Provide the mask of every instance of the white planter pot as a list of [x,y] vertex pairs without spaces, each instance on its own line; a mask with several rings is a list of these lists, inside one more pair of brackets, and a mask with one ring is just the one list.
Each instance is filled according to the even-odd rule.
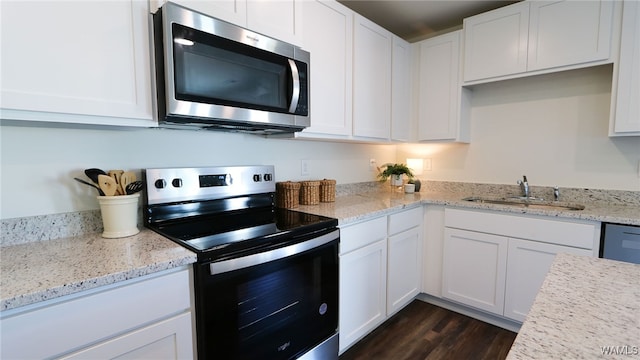
[[391,175],[390,179],[391,185],[392,186],[402,186],[403,184],[403,175]]

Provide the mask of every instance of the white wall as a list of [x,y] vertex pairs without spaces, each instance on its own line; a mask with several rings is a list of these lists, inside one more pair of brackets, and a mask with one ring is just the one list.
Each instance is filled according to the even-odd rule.
[[[87,179],[83,173],[84,168],[98,167],[105,170],[118,169],[138,171],[143,168],[160,167],[179,167],[264,164],[275,165],[276,181],[331,178],[340,183],[351,183],[375,180],[375,173],[368,170],[369,158],[376,158],[380,164],[395,160],[395,145],[370,145],[292,140],[266,139],[258,136],[241,134],[197,131],[148,129],[131,131],[37,128],[2,126],[0,130],[1,146],[0,200],[0,218],[5,219],[19,217],[97,209],[96,191],[72,180],[74,176]],[[301,176],[301,159],[308,159],[309,175],[305,177]]]
[[375,180],[375,174],[368,169],[369,158],[375,158],[379,164],[394,161],[405,162],[408,157],[432,158],[433,170],[424,173],[421,178],[452,181],[512,184],[525,173],[533,186],[557,186],[640,191],[638,164],[640,160],[640,138],[609,138],[607,134],[611,80],[610,67],[597,68],[483,85],[475,88],[472,103],[471,144],[433,144],[373,145],[268,139],[244,134],[167,130],[142,130],[132,131],[31,128],[0,126],[1,152],[0,185],[1,219],[85,210],[98,208],[94,190],[73,181],[73,177],[83,177],[83,168],[98,167],[107,170],[116,168],[137,170],[150,167],[272,164],[276,166],[276,181],[300,180],[300,159],[309,160],[309,179],[334,178],[341,184]]
[[454,144],[402,145],[398,147],[398,162],[413,157],[432,159],[432,171],[427,171],[420,177],[425,179],[471,182],[514,184],[524,173],[532,186],[552,186],[640,191],[640,179],[638,175],[638,164],[640,160],[640,137],[608,138],[608,129],[611,80],[611,66],[593,68],[501,82],[474,87],[471,114],[471,141],[470,145]]

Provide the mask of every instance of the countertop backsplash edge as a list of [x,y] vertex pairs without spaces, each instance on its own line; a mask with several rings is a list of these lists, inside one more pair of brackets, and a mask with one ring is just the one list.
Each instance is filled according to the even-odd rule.
[[[0,219],[0,247],[99,233],[103,230],[100,209],[8,219]],[[516,185],[471,183],[444,181],[422,180],[422,187],[421,192],[431,192],[455,194],[462,196],[511,196],[518,195],[520,188]],[[579,203],[590,203],[609,204],[640,207],[640,191],[607,190],[574,188],[560,188],[561,200]],[[390,189],[389,183],[372,182],[367,182],[344,184],[336,184],[336,197],[367,193],[384,192]],[[551,199],[553,195],[553,187],[531,187],[532,195]],[[138,226],[143,228],[142,215],[142,210],[139,217]]]

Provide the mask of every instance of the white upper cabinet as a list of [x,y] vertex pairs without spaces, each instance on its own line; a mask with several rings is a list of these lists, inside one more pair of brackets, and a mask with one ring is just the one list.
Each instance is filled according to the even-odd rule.
[[395,141],[410,141],[412,134],[410,111],[411,97],[411,68],[412,48],[410,44],[397,36],[393,36],[392,65],[392,77],[391,108],[392,112],[391,119],[391,139]]
[[520,73],[526,71],[528,34],[529,24],[529,2],[523,2],[501,8],[464,19],[463,23],[465,42],[464,81],[469,81],[489,78],[499,76]]
[[298,46],[302,43],[302,33],[303,21],[301,21],[304,1],[294,0],[248,0],[246,5],[247,11],[247,28],[252,30]]
[[568,1],[531,1],[527,70],[531,71],[607,59],[610,55],[613,14],[613,1]]
[[303,47],[311,53],[310,90],[311,127],[295,135],[299,137],[331,137],[346,138],[351,135],[352,123],[352,79],[351,75],[353,46],[353,12],[337,2],[317,0],[306,2],[303,8],[303,21],[306,29],[304,34]]
[[469,138],[468,126],[462,123],[461,113],[464,104],[461,100],[466,96],[466,89],[462,88],[459,80],[460,66],[461,31],[457,31],[422,41],[416,44],[419,67],[418,110],[418,141],[451,141],[468,142]]
[[561,67],[578,67],[597,62],[604,63],[610,60],[613,24],[614,2],[605,0],[599,1],[579,1],[564,0],[560,1],[525,1],[468,18],[464,20],[465,49],[464,66],[464,81],[469,82]]
[[173,2],[188,8],[217,18],[243,27],[247,27],[247,0],[218,0],[214,1],[194,0],[170,0]]
[[360,15],[356,14],[354,18],[354,55],[353,80],[353,136],[387,141],[390,137],[391,103],[392,43],[392,34],[383,28]]
[[0,1],[2,43],[1,58],[1,119],[6,120],[26,120],[47,122],[149,127],[157,124],[153,121],[149,40],[149,7],[146,1],[82,1],[60,2]]
[[633,0],[626,0],[623,5],[622,29],[619,61],[616,75],[614,72],[614,90],[612,94],[612,110],[610,136],[640,136],[640,2]]
[[304,1],[296,0],[216,0],[212,1],[198,0],[170,0],[173,2],[208,15],[274,38],[297,45],[302,44],[302,10]]

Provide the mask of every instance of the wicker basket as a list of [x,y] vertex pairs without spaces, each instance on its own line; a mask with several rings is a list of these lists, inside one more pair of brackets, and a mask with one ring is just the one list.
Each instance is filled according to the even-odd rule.
[[320,181],[302,181],[300,191],[300,204],[307,205],[315,205],[319,203]]
[[301,184],[297,182],[286,181],[288,182],[276,182],[276,206],[280,208],[294,208],[298,207],[299,203],[300,192]]
[[336,180],[325,179],[320,181],[320,202],[335,202],[336,188]]

